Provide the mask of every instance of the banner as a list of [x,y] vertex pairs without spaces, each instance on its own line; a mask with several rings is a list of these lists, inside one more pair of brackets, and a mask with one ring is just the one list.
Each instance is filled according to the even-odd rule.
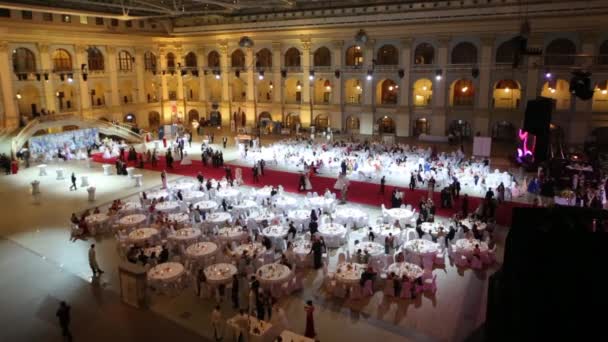
[[89,146],[99,141],[99,133],[97,128],[90,128],[88,129],[84,129],[68,131],[55,134],[49,134],[40,136],[36,136],[29,139],[29,151],[33,154],[42,154],[50,151],[56,153],[59,149],[64,150],[68,149],[72,151],[80,149],[85,149]]

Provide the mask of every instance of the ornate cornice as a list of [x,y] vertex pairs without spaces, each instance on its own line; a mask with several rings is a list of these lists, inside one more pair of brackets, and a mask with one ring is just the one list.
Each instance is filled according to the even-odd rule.
[[44,43],[38,43],[37,46],[39,52],[42,53],[48,53],[49,51],[49,45]]
[[272,42],[272,48],[273,50],[277,50],[279,51],[281,50],[281,46],[282,46],[281,42]]

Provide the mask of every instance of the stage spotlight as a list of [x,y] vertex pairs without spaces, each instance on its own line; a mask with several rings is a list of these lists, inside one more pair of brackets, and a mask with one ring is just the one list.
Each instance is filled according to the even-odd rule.
[[219,80],[221,77],[221,72],[220,70],[216,70],[215,72],[214,70],[215,78],[215,79]]
[[340,78],[340,70],[335,70],[335,73],[334,71],[335,78]]
[[73,74],[68,74],[67,82],[68,81],[70,84],[73,80]]
[[439,69],[437,70],[436,70],[435,74],[435,78],[438,82],[439,81],[442,79],[442,71],[443,70]]
[[22,96],[19,92],[18,94],[17,92],[16,97],[18,100],[22,99]]
[[369,81],[372,80],[373,76],[373,72],[372,70],[368,70],[367,73],[366,79]]
[[314,78],[315,74],[314,70],[310,70],[309,73],[309,80],[311,80],[311,82]]
[[263,80],[264,78],[264,72],[265,71],[261,70],[259,72],[259,80]]
[[591,85],[591,81],[589,77],[592,75],[589,72],[575,71],[571,80],[569,89],[572,94],[583,100],[588,100],[592,98],[594,91]]

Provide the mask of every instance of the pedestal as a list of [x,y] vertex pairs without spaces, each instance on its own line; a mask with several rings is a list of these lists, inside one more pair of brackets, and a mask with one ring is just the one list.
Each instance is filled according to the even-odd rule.
[[145,306],[146,302],[146,284],[147,274],[145,269],[139,265],[123,262],[119,267],[119,272],[120,290],[121,298],[124,303],[132,306],[138,308]]
[[93,168],[93,162],[92,158],[87,158],[87,167],[89,168]]
[[129,177],[129,178],[133,178],[133,176],[135,168],[133,167],[127,167],[126,170]]
[[64,180],[64,169],[61,168],[56,170],[57,180]]
[[89,186],[88,180],[88,176],[81,176],[81,185],[79,186],[84,187]]
[[46,169],[47,171],[47,165],[45,164],[40,164],[39,166],[38,164],[39,172],[39,176],[46,176],[47,174]]
[[94,187],[90,187],[87,189],[88,195],[88,200],[92,202],[95,201],[95,194],[96,188]]
[[112,166],[113,165],[105,164],[101,167],[103,167],[104,175],[108,176],[111,175],[112,175]]
[[135,181],[135,187],[141,187],[142,185],[143,175],[141,174],[136,174],[132,176]]
[[39,194],[40,193],[39,186],[39,182],[37,181],[33,181],[31,184],[31,190],[33,195]]

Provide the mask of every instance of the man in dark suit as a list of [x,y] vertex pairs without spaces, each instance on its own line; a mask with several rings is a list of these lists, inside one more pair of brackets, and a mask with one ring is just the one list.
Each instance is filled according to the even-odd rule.
[[62,329],[62,336],[68,341],[72,341],[72,335],[69,330],[70,316],[70,311],[71,307],[66,304],[63,300],[60,304],[59,308],[56,313],[57,318],[58,317],[61,329]]

